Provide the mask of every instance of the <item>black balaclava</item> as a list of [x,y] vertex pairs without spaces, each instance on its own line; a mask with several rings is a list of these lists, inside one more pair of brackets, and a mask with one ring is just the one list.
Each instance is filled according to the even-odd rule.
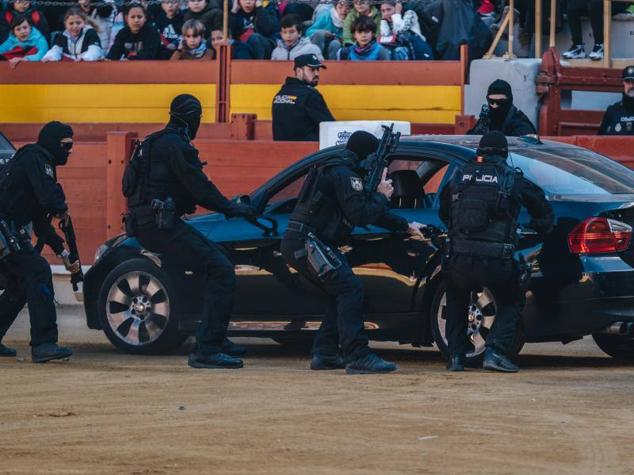
[[508,156],[508,142],[504,134],[498,131],[491,131],[483,135],[479,144],[477,151],[477,155],[484,158],[487,161],[504,161]]
[[367,168],[363,163],[372,153],[376,152],[380,141],[372,134],[365,131],[356,131],[350,136],[346,145],[346,149],[355,155],[354,168],[356,172],[363,176],[367,173]]
[[186,128],[186,132],[190,140],[195,138],[200,125],[202,110],[201,102],[194,96],[187,94],[181,94],[174,98],[170,106],[170,124],[178,128]]
[[53,121],[46,124],[41,130],[38,137],[37,144],[43,147],[54,157],[54,166],[61,166],[66,165],[70,152],[65,150],[61,147],[61,140],[65,138],[73,138],[73,129],[68,125],[57,121]]
[[511,85],[507,82],[497,78],[489,87],[487,93],[487,99],[490,95],[499,94],[503,94],[507,96],[508,100],[500,104],[496,109],[490,108],[491,119],[493,123],[499,127],[502,125],[513,105],[513,97]]

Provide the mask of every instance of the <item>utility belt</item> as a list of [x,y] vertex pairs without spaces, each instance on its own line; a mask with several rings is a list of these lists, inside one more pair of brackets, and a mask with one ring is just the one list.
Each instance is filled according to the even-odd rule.
[[515,250],[515,245],[507,243],[498,243],[482,241],[468,240],[453,240],[451,243],[451,252],[454,254],[463,254],[496,258],[513,258]]
[[124,220],[126,232],[129,236],[136,236],[138,226],[142,227],[152,223],[160,230],[168,230],[173,229],[178,218],[176,214],[176,206],[174,201],[170,196],[164,200],[154,199],[148,204],[140,205],[132,208],[130,212],[124,215]]
[[22,251],[32,249],[30,234],[28,228],[25,226],[18,226],[9,220],[0,219],[0,260],[1,260],[10,255]]
[[334,277],[342,262],[336,251],[322,241],[316,236],[312,227],[295,221],[289,221],[287,230],[304,235],[304,247],[296,251],[294,254],[295,259],[301,259],[306,258],[308,267],[311,269],[320,281],[326,281]]

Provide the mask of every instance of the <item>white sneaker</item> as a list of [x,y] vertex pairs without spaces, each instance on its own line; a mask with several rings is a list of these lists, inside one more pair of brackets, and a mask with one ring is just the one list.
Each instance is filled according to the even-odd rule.
[[595,44],[595,45],[592,51],[589,55],[589,58],[594,61],[598,61],[603,59],[604,57],[604,48],[603,44]]
[[583,44],[578,45],[572,45],[570,49],[562,54],[562,58],[570,60],[575,59],[585,59],[586,57],[585,49]]

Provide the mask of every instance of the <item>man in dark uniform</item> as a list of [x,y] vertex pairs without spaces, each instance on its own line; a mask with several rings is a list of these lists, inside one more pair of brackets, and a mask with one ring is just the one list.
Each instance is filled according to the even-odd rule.
[[473,128],[466,133],[469,135],[483,135],[488,132],[496,130],[501,132],[506,136],[520,136],[533,134],[537,133],[535,128],[526,115],[513,105],[513,96],[511,87],[509,83],[500,79],[496,79],[489,87],[487,93],[487,104],[483,106],[479,119]]
[[484,369],[514,373],[519,369],[508,357],[517,328],[522,306],[527,272],[514,257],[518,239],[517,222],[521,206],[525,206],[532,218],[530,226],[540,233],[549,232],[553,224],[553,212],[542,190],[525,179],[520,172],[507,165],[508,143],[502,132],[493,131],[483,136],[480,142],[476,160],[465,165],[456,172],[441,194],[440,217],[448,228],[448,248],[443,263],[443,271],[447,287],[447,313],[446,332],[450,356],[449,371],[463,371],[468,346],[467,333],[467,318],[471,292],[486,287],[492,291],[496,299],[497,313],[492,329],[487,336]]
[[[40,241],[46,244],[63,260],[67,270],[73,273],[79,270],[79,262],[70,263],[62,238],[57,235],[50,222],[50,216],[63,220],[68,219],[68,208],[63,190],[56,180],[56,167],[65,165],[73,145],[73,132],[70,126],[57,122],[50,122],[44,126],[40,132],[37,143],[23,146],[0,172],[0,232],[5,245],[14,240],[13,250],[0,252],[0,270],[7,282],[7,288],[0,298],[0,342],[25,304],[28,303],[31,331],[32,361],[38,363],[71,357],[72,350],[57,345],[58,335],[51,269],[48,263],[32,246],[28,226],[32,222],[34,232]],[[0,356],[16,356],[16,351],[0,344]]]
[[235,289],[235,268],[221,248],[180,219],[182,215],[194,212],[196,205],[223,213],[228,217],[239,216],[255,218],[253,210],[248,206],[229,202],[203,172],[203,165],[199,158],[198,151],[189,141],[195,137],[200,124],[202,109],[199,100],[186,93],[173,99],[170,108],[170,121],[164,129],[149,136],[141,146],[140,155],[133,160],[138,160],[136,178],[131,189],[126,190],[128,178],[124,178],[124,193],[128,198],[130,213],[127,219],[129,232],[135,235],[144,248],[165,255],[193,271],[196,276],[205,282],[204,307],[198,332],[196,351],[189,356],[189,365],[196,368],[242,368],[243,362],[236,356],[241,356],[247,351],[231,342],[225,337],[231,314]]
[[[353,272],[344,255],[336,249],[338,245],[348,243],[353,227],[374,224],[390,230],[420,235],[420,223],[410,223],[389,211],[388,205],[393,189],[390,181],[384,175],[376,193],[367,194],[363,190],[363,178],[360,165],[363,160],[377,149],[378,141],[374,136],[366,132],[355,132],[349,139],[346,149],[339,157],[333,158],[310,172],[298,197],[298,203],[290,219],[281,247],[282,253],[287,263],[325,292],[330,299],[325,318],[315,337],[312,352],[311,370],[346,368],[347,373],[383,373],[397,370],[396,364],[385,361],[372,352],[368,346],[368,338],[364,331],[363,308],[363,287],[361,281]],[[311,232],[331,253],[331,262],[336,269],[321,278],[311,264],[306,250],[307,238],[311,237]]]
[[607,110],[604,116],[598,132],[599,135],[634,135],[634,65],[626,67],[622,72],[624,89],[622,100],[610,106]]
[[315,54],[305,54],[297,57],[294,62],[295,77],[288,77],[285,83],[273,99],[272,111],[273,137],[275,141],[319,141],[319,125],[322,121],[335,121],[322,96],[316,89],[319,81],[320,69],[327,67],[321,63]]

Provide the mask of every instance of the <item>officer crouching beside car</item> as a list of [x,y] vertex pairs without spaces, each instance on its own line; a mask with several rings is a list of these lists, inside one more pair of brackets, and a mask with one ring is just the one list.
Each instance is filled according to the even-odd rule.
[[235,345],[225,337],[231,314],[235,289],[235,274],[234,267],[223,250],[181,219],[181,215],[194,213],[196,205],[223,213],[228,217],[239,216],[255,219],[255,214],[249,206],[233,203],[225,198],[203,172],[203,165],[198,156],[198,150],[189,142],[195,137],[200,125],[202,110],[201,103],[193,96],[184,94],[175,97],[170,106],[170,121],[164,129],[147,137],[137,149],[124,173],[123,192],[128,199],[129,213],[126,217],[126,231],[137,238],[143,247],[150,251],[166,255],[188,269],[205,282],[205,291],[201,322],[198,329],[196,350],[189,356],[189,366],[196,368],[242,368],[243,362],[238,357],[246,354],[246,349]]
[[529,226],[540,233],[549,232],[553,225],[553,212],[542,190],[525,179],[520,171],[507,165],[508,143],[503,133],[495,131],[482,136],[475,161],[468,163],[456,172],[441,194],[440,217],[448,228],[448,240],[442,267],[447,290],[446,334],[450,356],[447,368],[451,371],[463,371],[468,348],[467,323],[471,292],[479,292],[484,286],[492,291],[496,301],[497,313],[491,330],[487,336],[483,367],[489,371],[516,372],[520,369],[510,360],[509,355],[517,329],[528,278],[528,269],[513,257],[518,241],[518,216],[522,205],[526,207],[532,219]]
[[[65,165],[73,146],[73,131],[70,126],[57,122],[50,122],[43,127],[39,134],[37,143],[27,145],[18,150],[14,156],[0,171],[0,272],[5,278],[7,287],[0,297],[0,342],[24,306],[28,304],[31,327],[31,345],[32,361],[38,363],[67,358],[73,354],[71,349],[58,346],[58,331],[51,270],[47,262],[32,245],[28,224],[32,223],[34,232],[40,241],[50,247],[63,261],[67,270],[76,274],[80,269],[79,261],[70,263],[63,239],[57,235],[51,224],[49,217],[54,217],[66,222],[68,218],[68,208],[63,190],[56,180],[56,167]],[[16,351],[0,344],[0,356],[16,356]]]
[[339,157],[330,158],[324,165],[310,172],[300,192],[297,205],[291,216],[281,246],[282,253],[287,263],[325,292],[329,299],[326,315],[313,343],[311,369],[322,370],[345,368],[347,373],[385,373],[397,370],[396,364],[383,360],[370,350],[367,336],[364,331],[363,308],[363,285],[337,247],[348,242],[354,227],[374,224],[390,230],[407,232],[420,236],[420,223],[410,223],[389,211],[388,204],[393,191],[391,180],[385,180],[385,173],[375,193],[364,193],[361,163],[369,155],[377,150],[378,140],[368,132],[356,132],[351,135],[346,147]]

